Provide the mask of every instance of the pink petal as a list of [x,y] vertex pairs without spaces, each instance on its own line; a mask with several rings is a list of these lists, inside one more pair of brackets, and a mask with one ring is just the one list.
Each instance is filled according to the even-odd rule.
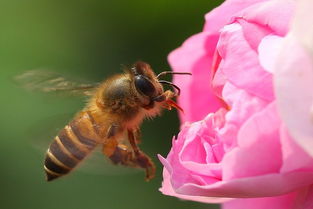
[[237,87],[244,89],[251,94],[266,100],[271,101],[274,99],[272,83],[272,75],[264,70],[260,65],[256,51],[252,50],[250,46],[247,42],[245,38],[243,33],[242,28],[238,23],[229,25],[222,30],[217,48],[218,51],[223,60],[219,67],[219,69],[230,82]]
[[292,15],[294,11],[295,3],[293,0],[272,0],[270,1],[264,1],[255,4],[247,8],[236,14],[236,17],[241,18],[249,22],[256,23],[263,26],[268,28],[274,32],[274,34],[282,36],[286,35],[289,29],[289,25]]
[[238,13],[241,10],[250,6],[258,3],[259,2],[264,2],[264,0],[227,0],[221,5],[213,10],[205,16],[206,22],[204,29],[204,31],[211,31],[211,33],[218,33],[218,32],[224,25],[228,24],[232,17]]
[[289,172],[298,171],[296,170],[309,171],[313,171],[313,158],[300,147],[290,136],[287,129],[283,124],[280,130],[280,139],[282,147],[283,162],[283,166],[281,168],[280,172],[284,173]]
[[313,87],[313,61],[310,55],[299,43],[292,34],[289,34],[284,41],[282,50],[278,58],[276,67],[274,71],[275,77],[275,87],[277,98],[277,102],[280,114],[289,131],[289,132],[296,142],[312,156],[313,156],[313,119],[311,114],[311,110],[313,102],[313,95],[312,91]]
[[176,193],[187,195],[196,196],[217,197],[240,198],[264,197],[267,196],[277,196],[285,194],[293,191],[302,187],[304,187],[313,183],[313,172],[302,172],[297,172],[281,174],[270,174],[259,176],[236,179],[228,181],[220,181],[216,183],[208,185],[203,186],[192,183],[187,183],[180,187],[175,190]]
[[268,103],[268,102],[265,101],[248,93],[244,90],[237,87],[228,82],[224,85],[224,87],[222,95],[226,103],[229,105],[230,109],[227,113],[226,116],[226,122],[228,123],[232,123],[236,124],[236,126],[240,127],[246,120],[248,118],[256,112],[257,112],[265,108]]
[[[179,150],[178,158],[181,165],[191,173],[195,173],[193,172],[197,170],[197,174],[209,176],[216,178],[221,178],[221,168],[215,158],[211,143],[214,143],[210,139],[204,136],[208,136],[209,133],[202,129],[206,129],[205,120],[202,121],[196,122],[190,127],[189,127],[188,131],[185,135],[185,141],[183,146]],[[208,117],[211,125],[212,125],[213,114]],[[209,162],[205,161],[210,158]]]
[[174,83],[181,88],[181,94],[178,99],[180,106],[184,109],[184,113],[180,113],[181,122],[190,121],[195,121],[203,119],[208,113],[217,111],[221,106],[220,100],[214,94],[209,84],[210,76],[210,69],[212,62],[211,55],[215,48],[215,43],[212,43],[211,36],[208,32],[202,32],[202,33],[195,35],[190,38],[179,48],[170,53],[168,60],[173,70],[179,72],[191,72],[193,76],[174,76]]
[[228,151],[232,149],[233,147],[237,146],[237,134],[239,129],[246,121],[250,116],[259,111],[263,109],[268,103],[263,100],[248,93],[244,90],[240,89],[228,82],[224,86],[223,90],[222,95],[229,107],[231,107],[225,117],[226,122],[225,123],[226,125],[219,130],[218,135],[222,142],[223,140],[225,150]]
[[238,146],[231,151],[226,153],[222,161],[223,169],[223,180],[227,180],[264,175],[272,173],[278,173],[282,163],[281,151],[280,147],[279,134],[280,121],[279,121],[274,102],[258,113],[256,113],[247,120],[241,127],[238,134]]
[[[176,193],[173,188],[171,183],[170,176],[170,175],[167,169],[165,167],[163,170],[163,179],[162,186],[160,189],[161,192],[166,195],[173,196],[186,200],[188,200],[206,203],[218,203],[225,202],[231,200],[230,198],[218,198],[210,197],[196,196],[192,196],[180,194]],[[159,155],[159,160],[164,164],[166,164],[166,160],[164,158]]]
[[313,15],[312,10],[313,12],[313,1],[311,0],[297,0],[297,2],[295,16],[293,20],[292,28],[292,32],[301,43],[305,49],[306,48],[310,53],[312,58],[313,56],[313,27],[309,27],[312,25]]
[[307,187],[307,190],[305,194],[303,196],[303,202],[299,204],[298,203],[298,208],[305,209],[312,209],[313,207],[313,188],[311,185],[308,189]]
[[297,192],[293,192],[288,194],[274,197],[254,198],[237,199],[224,203],[222,209],[294,209],[294,202],[297,196]]
[[246,40],[250,46],[253,50],[257,50],[259,44],[264,37],[272,32],[269,28],[255,23],[251,23],[244,20],[245,19],[237,18],[236,20],[242,27],[244,36]]
[[259,60],[261,65],[264,69],[270,73],[273,73],[276,60],[281,49],[283,38],[279,36],[273,35],[269,35],[265,37],[264,37],[258,47],[259,56]]

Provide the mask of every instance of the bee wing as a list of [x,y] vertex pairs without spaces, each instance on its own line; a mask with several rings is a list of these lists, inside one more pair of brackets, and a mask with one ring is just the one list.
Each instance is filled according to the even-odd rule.
[[61,130],[67,125],[70,120],[70,119],[74,117],[75,113],[73,112],[72,114],[68,113],[64,114],[60,114],[46,117],[42,119],[40,119],[32,124],[30,126],[26,131],[24,134],[26,139],[29,144],[31,149],[33,149],[39,154],[43,157],[53,140],[60,130]]
[[[25,134],[28,139],[31,148],[34,149],[40,158],[44,159],[44,156],[49,146],[52,142],[54,138],[58,133],[69,121],[76,114],[74,113],[70,114],[64,114],[47,117],[47,118],[40,120],[32,125]],[[109,159],[102,154],[102,146],[99,146],[88,156],[79,165],[73,172],[77,172],[84,173],[92,175],[108,175],[106,176],[115,175],[123,175],[140,172],[140,170],[113,164]]]
[[15,77],[14,79],[17,84],[28,90],[32,91],[48,93],[66,94],[73,95],[84,95],[88,96],[92,95],[93,91],[100,83],[84,83],[68,79],[59,74],[55,72],[44,70],[31,70],[26,72]]

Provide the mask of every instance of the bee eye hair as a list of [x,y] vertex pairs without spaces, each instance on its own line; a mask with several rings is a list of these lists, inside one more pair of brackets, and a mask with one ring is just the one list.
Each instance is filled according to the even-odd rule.
[[135,63],[132,68],[131,68],[134,74],[137,75],[145,75],[148,70],[149,72],[149,69],[151,69],[150,65],[144,62],[140,61],[139,61]]
[[156,90],[154,86],[149,80],[149,79],[144,76],[140,75],[136,75],[134,80],[135,82],[136,89],[143,94],[150,97],[154,96]]

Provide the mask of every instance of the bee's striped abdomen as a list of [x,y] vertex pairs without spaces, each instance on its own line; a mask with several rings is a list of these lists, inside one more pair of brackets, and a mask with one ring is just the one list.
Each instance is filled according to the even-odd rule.
[[68,173],[81,161],[96,147],[97,143],[97,135],[95,131],[94,125],[92,120],[90,120],[90,116],[88,113],[86,117],[81,117],[73,121],[62,130],[60,132],[58,136],[57,135],[47,151],[45,160],[44,165],[45,170],[47,179],[49,181],[62,176]]

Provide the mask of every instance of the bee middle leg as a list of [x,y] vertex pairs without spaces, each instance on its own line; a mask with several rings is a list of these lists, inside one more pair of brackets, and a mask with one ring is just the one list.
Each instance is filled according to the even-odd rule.
[[146,177],[145,178],[147,182],[153,178],[154,178],[155,174],[156,168],[153,162],[150,157],[148,157],[145,153],[141,151],[137,145],[137,143],[134,132],[133,130],[128,130],[128,139],[132,147],[135,157],[135,161],[138,166],[145,169],[146,173]]
[[109,157],[114,154],[115,151],[118,145],[118,143],[116,139],[112,138],[108,140],[103,144],[103,146],[102,151],[105,156]]
[[[116,135],[118,132],[118,128],[119,128],[116,124],[112,124],[109,128],[105,136],[106,140],[104,142],[103,148],[102,150],[104,155],[108,156],[109,157],[113,154],[115,150],[118,145],[118,143],[116,139]],[[103,135],[102,137],[104,137]]]

